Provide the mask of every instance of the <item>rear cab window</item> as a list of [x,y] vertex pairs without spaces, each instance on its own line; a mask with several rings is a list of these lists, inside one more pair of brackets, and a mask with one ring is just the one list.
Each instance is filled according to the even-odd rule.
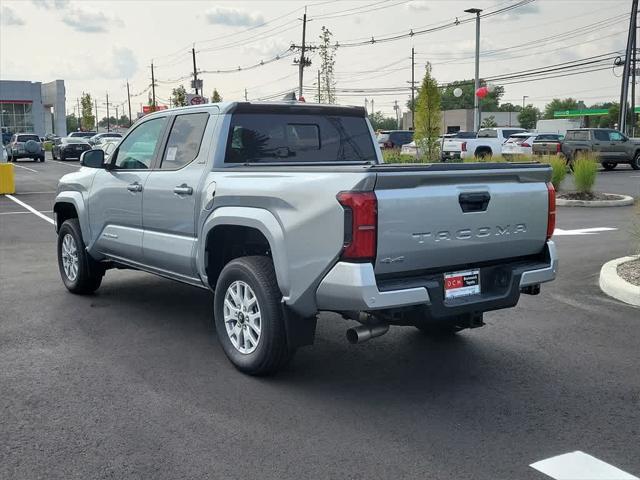
[[38,136],[36,135],[18,135],[16,141],[19,142],[26,142],[31,140],[33,141],[40,142],[40,140]]
[[368,162],[377,163],[376,151],[368,125],[364,116],[341,114],[338,108],[335,114],[322,112],[317,114],[296,113],[294,108],[271,114],[266,108],[263,112],[233,112],[227,142],[225,164],[260,163],[305,163]]

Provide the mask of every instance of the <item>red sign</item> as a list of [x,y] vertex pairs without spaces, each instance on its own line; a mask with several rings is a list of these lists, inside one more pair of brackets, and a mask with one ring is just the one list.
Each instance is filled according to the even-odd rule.
[[154,107],[150,105],[144,105],[143,108],[143,113],[146,114],[156,111],[165,110],[169,108],[165,105],[156,105],[154,110]]
[[195,97],[191,98],[190,103],[192,105],[198,105],[203,104],[205,103],[205,99],[201,96],[193,96]]

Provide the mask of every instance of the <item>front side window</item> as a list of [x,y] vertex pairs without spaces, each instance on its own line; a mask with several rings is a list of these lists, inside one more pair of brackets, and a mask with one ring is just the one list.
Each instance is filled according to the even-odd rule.
[[163,169],[173,170],[178,169],[190,163],[197,157],[209,116],[207,112],[194,114],[178,115],[175,119],[167,143],[160,168]]
[[604,141],[609,141],[609,135],[606,131],[600,130],[594,130],[594,136],[595,140]]
[[164,129],[166,122],[166,117],[149,120],[143,123],[122,141],[117,151],[115,160],[114,167],[118,169],[147,169],[151,166],[156,148]]
[[617,131],[610,131],[608,136],[610,141],[623,141],[625,137],[619,132]]
[[311,115],[291,113],[273,114],[251,113],[236,113],[232,117],[225,159],[225,163],[269,163],[292,162],[300,163],[327,162],[376,162],[376,152],[368,126],[364,117],[344,115]]

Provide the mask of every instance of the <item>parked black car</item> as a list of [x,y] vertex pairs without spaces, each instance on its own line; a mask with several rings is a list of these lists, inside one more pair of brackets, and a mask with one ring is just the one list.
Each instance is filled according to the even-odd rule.
[[380,131],[377,137],[378,143],[381,149],[399,149],[404,145],[413,142],[414,131],[406,130],[386,130],[384,131]]
[[91,147],[84,137],[65,137],[57,140],[52,147],[52,153],[53,159],[67,160],[68,159],[79,159],[83,152],[91,149]]

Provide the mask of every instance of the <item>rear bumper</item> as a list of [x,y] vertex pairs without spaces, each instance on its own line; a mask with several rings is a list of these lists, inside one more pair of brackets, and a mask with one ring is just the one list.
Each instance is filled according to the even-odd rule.
[[442,273],[428,274],[407,278],[377,281],[372,264],[339,262],[329,272],[321,282],[316,293],[318,310],[343,311],[361,311],[388,310],[420,305],[426,308],[430,316],[442,318],[470,313],[476,313],[511,307],[515,305],[523,288],[555,280],[558,264],[554,241],[548,241],[544,251],[539,260],[518,260],[481,267],[481,277],[482,293],[474,296],[445,300],[444,295]]

